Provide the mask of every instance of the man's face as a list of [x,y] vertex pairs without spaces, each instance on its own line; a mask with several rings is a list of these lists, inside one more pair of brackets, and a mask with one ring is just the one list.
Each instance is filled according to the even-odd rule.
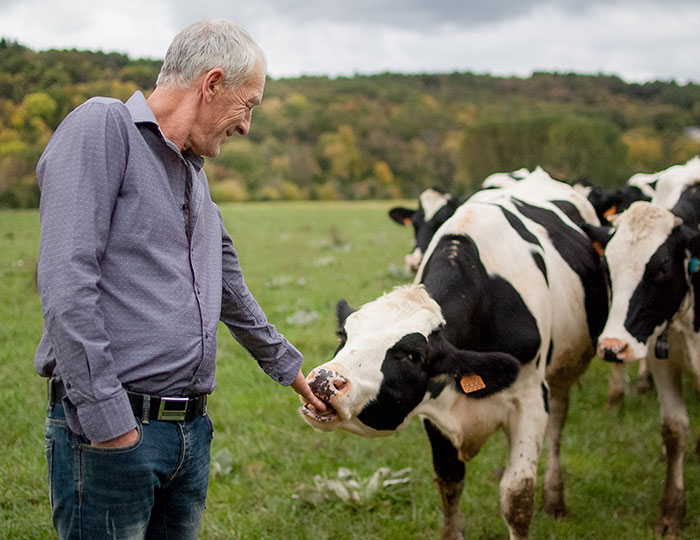
[[251,123],[252,109],[261,103],[265,82],[265,74],[262,61],[258,61],[255,68],[246,82],[242,86],[232,89],[226,87],[220,81],[211,101],[204,104],[200,115],[190,135],[190,142],[189,147],[198,154],[209,157],[219,156],[220,146],[236,132],[244,136],[249,132]]

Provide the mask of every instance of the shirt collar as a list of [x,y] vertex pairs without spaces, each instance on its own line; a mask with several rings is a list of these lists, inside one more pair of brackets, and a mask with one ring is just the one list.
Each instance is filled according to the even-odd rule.
[[152,125],[163,140],[173,149],[195,166],[197,170],[201,170],[204,164],[204,158],[188,149],[181,152],[171,141],[164,136],[152,111],[145,97],[141,91],[136,91],[125,104],[135,124],[148,124]]

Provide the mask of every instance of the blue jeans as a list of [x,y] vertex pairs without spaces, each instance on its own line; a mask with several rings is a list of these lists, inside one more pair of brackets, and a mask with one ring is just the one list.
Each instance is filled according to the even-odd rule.
[[138,419],[139,438],[132,446],[116,449],[96,449],[83,437],[77,435],[68,428],[62,404],[56,404],[48,410],[46,425],[46,454],[48,466],[48,479],[54,526],[61,540],[126,540],[161,539],[176,540],[195,539],[198,533],[208,486],[211,441],[214,430],[208,416],[200,416],[189,422],[151,421],[145,425]]

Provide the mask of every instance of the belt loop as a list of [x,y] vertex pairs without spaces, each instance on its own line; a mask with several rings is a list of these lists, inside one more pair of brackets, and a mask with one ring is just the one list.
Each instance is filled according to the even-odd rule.
[[150,404],[150,395],[144,393],[143,397],[142,414],[142,424],[149,424]]
[[52,376],[47,379],[47,394],[49,410],[53,411],[55,401],[54,392],[54,380]]

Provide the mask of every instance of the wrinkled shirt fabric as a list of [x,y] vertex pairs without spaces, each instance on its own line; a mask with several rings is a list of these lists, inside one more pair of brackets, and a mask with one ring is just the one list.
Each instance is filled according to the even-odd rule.
[[[232,241],[226,231],[220,211],[210,198],[202,157],[189,151],[182,152],[164,136],[143,94],[136,92],[126,103],[110,98],[92,98],[70,113],[55,132],[37,165],[40,199],[41,238],[37,276],[45,325],[35,357],[35,369],[44,377],[55,376],[63,382],[67,392],[66,415],[71,429],[93,441],[111,440],[137,426],[125,390],[161,396],[185,396],[212,392],[215,386],[215,362],[219,319],[269,376],[285,386],[292,383],[301,366],[302,356],[270,323],[246,285]],[[188,239],[185,187],[188,176],[191,182]]]

